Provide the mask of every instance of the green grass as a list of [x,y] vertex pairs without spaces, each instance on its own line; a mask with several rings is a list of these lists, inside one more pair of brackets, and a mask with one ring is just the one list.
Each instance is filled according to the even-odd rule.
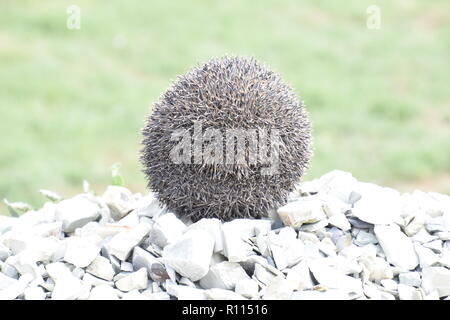
[[192,65],[226,53],[255,56],[283,75],[305,102],[314,124],[315,154],[306,179],[311,179],[335,168],[350,171],[359,179],[394,186],[401,185],[407,190],[421,186],[425,180],[427,189],[450,193],[450,181],[438,177],[450,177],[450,93],[448,88],[450,69],[450,4],[446,1],[376,1],[382,12],[381,30],[366,29],[366,9],[373,1],[348,1],[344,3],[333,1],[224,1],[210,0],[142,2],[136,0],[122,1],[76,0],[81,10],[81,30],[66,29],[67,8],[71,1],[28,1],[2,0],[0,7],[0,197],[13,201],[25,201],[37,206],[45,199],[36,191],[42,187],[69,196],[81,191],[83,178],[99,193],[112,181],[110,167],[119,161],[125,184],[136,192],[144,192],[146,182],[138,163],[140,130],[152,104],[174,79]]

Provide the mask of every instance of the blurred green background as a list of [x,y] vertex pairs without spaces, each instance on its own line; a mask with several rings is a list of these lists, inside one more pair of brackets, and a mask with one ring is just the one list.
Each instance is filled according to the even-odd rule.
[[[135,192],[145,192],[146,182],[139,163],[140,131],[153,103],[175,78],[195,64],[225,54],[252,55],[283,75],[305,102],[314,126],[315,152],[311,167],[305,179],[315,178],[333,169],[351,171],[356,178],[408,191],[418,189],[450,193],[450,2],[446,0],[422,1],[411,0],[393,1],[235,1],[225,0],[162,1],[76,0],[34,1],[0,0],[0,197],[13,201],[24,201],[38,207],[45,199],[36,191],[41,188],[53,190],[67,197],[81,192],[84,178],[100,194],[112,180],[110,167],[119,162],[125,185]],[[67,7],[77,4],[81,10],[81,29],[67,29]],[[367,29],[367,7],[377,4],[381,10],[381,29]]]

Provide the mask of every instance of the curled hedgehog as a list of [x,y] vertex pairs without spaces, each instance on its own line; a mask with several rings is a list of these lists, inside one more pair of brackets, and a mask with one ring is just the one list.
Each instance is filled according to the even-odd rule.
[[204,218],[216,218],[227,221],[237,218],[259,218],[268,216],[270,210],[284,204],[288,196],[307,169],[312,154],[311,125],[304,104],[298,100],[292,88],[285,83],[277,73],[271,71],[254,58],[224,56],[212,59],[180,76],[176,80],[154,105],[142,131],[143,136],[141,158],[149,189],[154,192],[162,204],[178,215],[188,217],[195,221]]

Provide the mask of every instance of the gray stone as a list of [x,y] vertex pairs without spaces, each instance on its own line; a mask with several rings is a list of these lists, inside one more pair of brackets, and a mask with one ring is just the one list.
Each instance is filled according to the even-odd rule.
[[283,275],[283,273],[276,268],[275,267],[272,263],[270,263],[269,257],[264,258],[260,256],[253,255],[248,258],[247,261],[253,261],[256,265],[256,263],[261,265],[262,266],[267,270],[272,273],[276,275]]
[[74,229],[81,227],[89,222],[97,219],[100,215],[100,207],[94,202],[89,199],[83,195],[79,195],[72,198],[64,200],[60,202],[56,205],[56,212],[55,217],[57,221],[62,221],[62,227],[63,231],[68,233],[76,230]]
[[241,295],[246,298],[250,298],[249,299],[257,297],[259,288],[258,284],[255,280],[251,279],[244,279],[238,282],[237,281],[235,288],[235,292]]
[[[28,251],[34,258],[37,262],[41,262],[48,263],[53,261],[60,260],[63,256],[64,252],[66,249],[66,245],[63,240],[61,240],[53,236],[50,236],[45,238],[39,237],[34,238],[28,249],[23,251]],[[21,252],[22,255],[26,253]]]
[[364,255],[359,257],[358,261],[364,266],[367,271],[368,279],[371,281],[379,281],[385,279],[393,279],[393,273],[388,262],[384,259],[377,257],[369,255]]
[[137,290],[142,289],[146,289],[148,285],[147,270],[144,268],[142,268],[137,271],[129,274],[116,281],[115,284],[118,289],[126,292],[131,291],[137,289]]
[[133,252],[132,261],[133,267],[137,270],[143,267],[147,270],[148,276],[154,281],[162,282],[169,278],[169,276],[163,264],[155,257],[150,253],[139,247],[135,247]]
[[45,264],[40,264],[39,263],[38,268],[40,272],[40,275],[44,278],[48,277],[48,274],[45,268]]
[[375,285],[371,282],[365,282],[363,285],[363,290],[365,295],[368,299],[375,300],[395,300],[394,296],[388,293],[388,296],[384,296],[383,293],[387,293],[380,288],[376,285]]
[[199,282],[200,286],[205,289],[216,288],[220,288],[230,290],[234,290],[237,283],[243,280],[250,279],[250,278],[241,266],[237,263],[225,261],[212,265],[209,271]]
[[34,286],[33,287],[29,287],[24,290],[24,299],[27,300],[45,300],[46,296],[46,295],[42,287]]
[[98,241],[96,241],[92,238],[82,238],[74,236],[66,239],[67,245],[63,260],[81,268],[87,267],[97,257],[99,253],[101,248],[98,244]]
[[121,272],[117,274],[116,274],[113,279],[114,283],[115,282],[131,274],[131,272]]
[[450,232],[450,203],[449,205],[445,211],[444,212],[442,216],[443,228],[445,232]]
[[420,287],[421,285],[421,276],[419,272],[407,272],[405,273],[400,273],[399,276],[399,280],[400,284],[402,284],[414,287]]
[[440,261],[440,257],[431,250],[431,249],[423,247],[420,243],[414,243],[414,248],[416,252],[419,259],[420,266],[422,269],[428,267],[438,264]]
[[435,233],[437,237],[441,240],[446,241],[450,241],[450,232],[437,232]]
[[174,282],[176,278],[175,271],[172,267],[158,263],[151,265],[150,276],[154,281],[160,282],[164,281],[168,279],[172,279]]
[[450,270],[444,267],[427,267],[422,270],[422,287],[426,293],[430,293],[437,290],[439,297],[444,297],[450,295]]
[[326,219],[324,219],[317,222],[308,224],[303,224],[299,229],[299,230],[307,232],[316,232],[324,228],[328,225],[328,220]]
[[33,277],[31,278],[40,280],[42,277],[33,254],[30,252],[25,252],[25,251],[18,254],[20,255],[10,256],[4,263],[10,265],[16,269],[20,275],[30,274]]
[[334,216],[339,216],[344,215],[345,217],[345,212],[346,212],[351,209],[351,205],[350,204],[339,199],[333,196],[326,195],[322,194],[319,194],[320,198],[322,202],[323,211],[324,211],[328,218],[330,218]]
[[425,227],[427,231],[432,233],[434,232],[438,232],[447,231],[444,227],[444,221],[442,216],[438,216],[436,217],[430,217],[426,219],[425,223]]
[[136,212],[135,211],[131,211],[131,212],[122,218],[114,224],[115,227],[119,226],[123,226],[127,228],[132,228],[139,224],[140,223],[140,219]]
[[361,220],[373,224],[390,224],[397,221],[400,217],[401,208],[400,193],[394,189],[383,187],[381,187],[371,183],[358,182],[358,192],[362,196],[360,200],[355,203],[352,210],[352,214]]
[[268,248],[272,254],[272,256],[276,265],[277,269],[282,270],[286,268],[294,265],[299,262],[304,254],[304,245],[302,241],[298,239],[295,230],[290,227],[285,227],[280,230],[278,234],[272,231],[268,235],[267,240]]
[[318,244],[320,241],[316,234],[308,232],[300,231],[298,233],[298,239],[299,239],[304,242],[309,242],[313,243]]
[[80,299],[84,297],[89,295],[91,287],[90,285],[75,277],[71,275],[69,276],[64,276],[60,277],[55,281],[55,285],[51,295],[51,300],[73,300]]
[[378,247],[372,244],[367,245],[363,247],[359,247],[353,244],[349,245],[351,246],[346,247],[342,250],[339,253],[340,256],[345,257],[349,259],[356,259],[363,255],[377,256],[378,252]]
[[106,245],[106,244],[102,247],[101,251],[101,255],[108,259],[109,259],[115,273],[119,273],[121,270],[121,261],[117,258],[111,254],[110,254]]
[[335,245],[331,239],[329,238],[323,238],[317,246],[319,250],[327,256],[336,256],[336,253],[337,249]]
[[11,230],[19,221],[20,220],[16,217],[9,217],[4,215],[0,215],[0,235]]
[[336,239],[336,246],[337,252],[340,252],[346,248],[352,245],[352,238],[351,234],[347,233],[341,236]]
[[424,228],[426,217],[426,215],[419,211],[415,214],[407,224],[404,229],[406,234],[411,237],[412,236],[418,233],[420,230]]
[[258,252],[263,256],[268,256],[271,254],[269,248],[269,239],[268,235],[257,235],[259,236],[255,237],[255,242]]
[[413,236],[410,238],[414,241],[418,242],[422,244],[430,242],[439,238],[437,237],[439,236],[431,235],[423,228],[422,228]]
[[310,194],[314,194],[318,193],[320,187],[318,178],[311,181],[303,181],[296,185],[295,187],[295,191],[291,193],[292,197],[297,197],[304,194],[308,195]]
[[67,265],[65,263],[61,262],[55,262],[46,265],[46,269],[49,277],[56,281],[61,278],[65,277],[69,277],[73,276],[71,271]]
[[[429,295],[425,294],[425,293],[423,289],[420,289],[420,291],[423,297],[423,300],[440,300],[439,298],[439,294],[437,290],[435,290],[428,294]],[[448,300],[448,297],[444,299],[444,300]]]
[[[33,227],[39,223],[44,222],[45,217],[42,216],[38,211],[32,210],[28,210],[25,212],[23,212],[17,220],[15,224],[11,226],[11,231],[15,231],[19,230],[23,231],[32,229],[32,227]],[[17,203],[6,203],[8,207],[13,208],[19,207],[23,205],[27,205],[28,204],[21,203],[15,202]],[[22,211],[21,209],[17,209],[18,212]]]
[[10,249],[2,244],[1,242],[0,245],[0,261],[5,261],[12,253]]
[[166,283],[166,287],[167,293],[168,293],[173,296],[177,297],[178,300],[206,300],[205,290],[201,289],[200,289],[182,285],[178,285],[167,279]]
[[394,265],[407,270],[413,270],[418,265],[419,261],[412,242],[396,225],[389,226],[381,225],[375,225],[374,230],[375,234],[385,254],[388,261]]
[[268,270],[263,266],[258,263],[254,265],[256,266],[255,267],[253,277],[257,280],[262,284],[264,285],[268,285],[272,279],[276,277],[276,274],[273,273]]
[[52,290],[53,291],[55,284],[54,280],[51,278],[47,278],[40,286],[46,290],[47,291],[49,291],[46,294],[46,298],[50,298],[51,294]]
[[133,269],[133,264],[128,262],[122,261],[121,264],[121,271],[128,272],[133,272],[134,268]]
[[406,285],[400,283],[398,286],[398,292],[400,300],[423,300],[422,296],[419,290],[411,286]]
[[328,218],[328,223],[331,225],[335,226],[340,229],[344,231],[346,231],[350,230],[351,226],[350,223],[345,215],[341,213],[342,214],[336,214]]
[[[77,267],[72,270],[72,275],[80,279],[82,279],[85,273],[84,269],[79,267]],[[42,264],[41,266],[43,266]]]
[[424,243],[423,246],[424,247],[431,249],[436,253],[442,253],[443,249],[443,244],[442,240],[435,240],[428,243]]
[[157,218],[154,223],[149,236],[151,242],[157,245],[162,248],[169,244],[173,243],[182,235],[184,230],[186,229],[186,225],[172,213],[170,212]]
[[165,263],[171,267],[181,275],[186,277],[193,281],[197,281],[204,277],[208,273],[210,260],[213,253],[214,243],[214,239],[207,232],[200,230],[191,230],[182,235],[177,241],[165,247],[162,256]]
[[0,273],[0,291],[5,289],[11,285],[17,282],[18,280],[14,278],[9,277],[5,275],[2,273]]
[[150,291],[150,289],[152,293],[158,292],[162,291],[160,286],[159,283],[155,282],[152,282],[151,285],[151,287],[144,291]]
[[112,280],[116,273],[113,268],[111,263],[109,259],[106,258],[101,256],[97,256],[91,263],[87,268],[86,271],[92,274],[93,275],[105,280],[110,281]]
[[192,283],[192,281],[185,277],[181,277],[179,281],[177,282],[181,285],[183,285],[195,288],[197,287],[193,281]]
[[427,215],[431,217],[435,217],[442,216],[445,210],[446,203],[442,200],[443,195],[439,195],[436,197],[437,193],[426,193],[422,191],[416,190],[411,195],[416,199],[419,204],[421,210]]
[[111,217],[116,221],[121,219],[136,207],[136,202],[131,192],[126,188],[119,186],[108,186],[107,190],[106,190],[102,196],[103,199],[109,208],[110,209]]
[[312,288],[314,285],[313,281],[311,277],[310,271],[307,265],[306,261],[301,261],[300,263],[289,269],[285,279],[292,284],[294,290],[299,290],[299,291]]
[[363,229],[368,229],[373,227],[374,225],[370,223],[365,222],[352,215],[348,215],[346,216],[349,222],[354,228]]
[[220,220],[216,218],[204,218],[200,220],[187,227],[185,231],[192,230],[203,230],[207,232],[214,238],[215,242],[214,248],[214,252],[223,252],[223,245],[222,232],[221,228],[222,224]]
[[397,291],[398,285],[399,284],[395,281],[391,279],[384,279],[380,281],[380,284],[385,288],[390,291]]
[[62,238],[62,221],[55,221],[57,222],[43,223],[39,224],[33,227],[33,235],[40,237],[51,237]]
[[135,247],[141,243],[146,235],[148,234],[152,226],[146,223],[142,223],[127,231],[122,232],[115,235],[106,245],[108,252],[116,257],[122,261],[126,261],[134,247]]
[[87,284],[88,284],[93,287],[99,286],[102,285],[106,285],[113,286],[114,284],[114,282],[113,281],[109,281],[102,279],[99,278],[89,273],[85,273],[82,278],[82,281]]
[[338,271],[347,275],[358,274],[363,271],[362,270],[361,264],[358,262],[358,258],[360,255],[357,257],[351,256],[352,255],[346,256],[342,254],[339,255],[335,257],[328,257],[324,259],[322,257],[322,261],[328,265],[332,266],[334,268]]
[[10,264],[8,263],[0,263],[0,271],[5,275],[9,277],[14,279],[18,279],[19,274],[16,268]]
[[246,260],[248,255],[252,254],[253,250],[252,246],[248,243],[248,239],[255,236],[267,234],[271,229],[271,221],[263,219],[237,219],[227,222],[222,225],[223,245],[223,254],[227,257],[230,262],[238,262]]
[[439,264],[442,266],[446,267],[450,269],[450,250],[445,250],[440,256]]
[[364,231],[365,230],[362,230],[358,232],[358,234],[353,242],[357,245],[360,246],[364,246],[371,243],[374,244],[378,243],[378,240],[373,233]]
[[3,244],[13,255],[17,255],[22,251],[30,247],[31,242],[35,238],[26,231],[20,231],[12,230],[7,232],[2,236],[1,240]]
[[92,221],[81,227],[76,229],[73,235],[80,237],[98,236],[103,239],[116,235],[116,234],[129,229],[127,226],[119,225],[118,223],[112,224],[107,224],[103,225],[96,221]]
[[288,300],[291,296],[294,289],[293,284],[284,278],[279,276],[277,276],[270,281],[265,289],[264,297],[261,297],[265,300]]
[[319,247],[320,242],[318,244],[310,242],[305,242],[304,245],[304,258],[309,259],[315,259],[324,257],[324,255],[320,252]]
[[346,203],[352,204],[359,197],[356,195],[352,195],[352,194],[356,188],[358,182],[350,173],[338,170],[333,170],[321,176],[318,182],[319,188],[319,194],[326,194],[335,197]]
[[280,218],[286,226],[291,226],[295,228],[299,228],[304,224],[314,223],[327,218],[322,208],[322,203],[318,197],[314,196],[309,197],[304,197],[297,201],[291,202],[277,209],[277,211]]
[[30,274],[25,274],[20,277],[20,278],[10,285],[4,289],[0,291],[0,300],[12,300],[23,294],[25,290],[29,283],[33,280],[33,276]]
[[346,275],[325,264],[318,259],[307,262],[308,266],[317,281],[322,285],[328,288],[345,290],[350,293],[354,293],[358,294],[362,293],[362,285],[361,280]]
[[138,200],[135,205],[135,210],[139,217],[140,216],[152,217],[160,214],[164,209],[163,205],[161,204],[153,193],[149,193]]

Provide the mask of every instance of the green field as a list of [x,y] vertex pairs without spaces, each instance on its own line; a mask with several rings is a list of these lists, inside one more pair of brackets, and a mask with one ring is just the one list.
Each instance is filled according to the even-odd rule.
[[[315,155],[306,179],[317,177],[332,169],[351,171],[360,180],[374,182],[408,191],[418,188],[448,193],[450,188],[450,1],[394,1],[219,1],[215,0],[171,1],[96,1],[92,0],[62,1],[1,0],[0,9],[0,198],[40,205],[45,199],[36,191],[41,188],[53,190],[67,197],[81,191],[84,178],[100,194],[111,181],[111,164],[120,163],[125,185],[135,192],[144,192],[146,183],[138,161],[141,126],[152,105],[178,74],[186,72],[191,65],[225,54],[251,55],[261,60],[283,75],[305,102],[313,122],[315,143]],[[72,30],[66,28],[67,6],[77,4],[81,9],[81,28]],[[368,5],[377,4],[381,10],[381,29],[369,30],[366,25]]]

